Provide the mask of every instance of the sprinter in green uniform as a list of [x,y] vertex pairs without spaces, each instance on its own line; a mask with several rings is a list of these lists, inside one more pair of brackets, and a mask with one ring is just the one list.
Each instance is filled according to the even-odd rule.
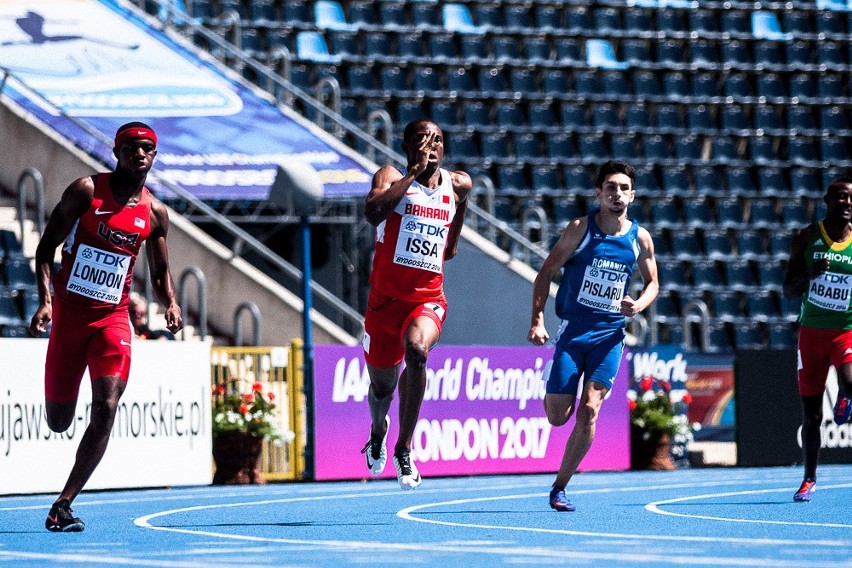
[[802,302],[798,348],[798,387],[803,407],[802,443],[804,460],[804,481],[792,499],[797,502],[810,501],[816,482],[816,471],[821,443],[822,409],[825,387],[829,366],[833,365],[837,371],[840,390],[834,409],[834,420],[839,426],[848,423],[852,417],[852,402],[849,397],[852,393],[852,309],[849,304],[852,293],[852,177],[839,177],[830,182],[825,194],[826,213],[822,220],[796,231],[793,237],[783,285],[785,296],[789,298],[803,296]]

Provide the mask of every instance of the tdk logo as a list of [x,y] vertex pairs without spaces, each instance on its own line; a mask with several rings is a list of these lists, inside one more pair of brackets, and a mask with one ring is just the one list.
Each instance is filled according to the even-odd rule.
[[415,232],[420,234],[424,234],[428,236],[437,236],[441,238],[445,238],[446,228],[426,223],[420,223],[412,221],[406,224],[406,230],[409,232]]
[[850,275],[839,274],[833,273],[825,273],[823,277],[827,282],[837,284],[848,284],[850,280]]

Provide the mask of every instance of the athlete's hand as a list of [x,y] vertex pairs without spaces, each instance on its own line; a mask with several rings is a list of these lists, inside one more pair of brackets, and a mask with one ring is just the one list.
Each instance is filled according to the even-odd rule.
[[41,303],[32,318],[28,330],[29,334],[34,337],[39,337],[47,330],[47,326],[52,318],[52,305]]
[[625,296],[621,302],[620,313],[626,317],[632,317],[638,314],[640,310],[636,309],[635,300],[629,296]]
[[816,278],[828,271],[829,265],[829,260],[826,258],[820,258],[813,263],[809,271],[808,275],[811,280]]
[[416,176],[425,171],[428,166],[430,152],[437,133],[430,131],[422,138],[417,148],[416,158],[411,170]]
[[180,307],[176,303],[172,303],[167,309],[165,313],[165,318],[167,329],[173,333],[176,333],[183,328],[183,321]]
[[528,336],[528,341],[534,345],[540,346],[545,344],[549,340],[549,335],[543,325],[533,325],[530,329]]

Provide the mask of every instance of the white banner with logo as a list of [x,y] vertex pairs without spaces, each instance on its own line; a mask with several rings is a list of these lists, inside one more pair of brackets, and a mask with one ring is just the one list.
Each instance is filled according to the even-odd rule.
[[[212,480],[212,462],[210,412],[210,344],[200,342],[155,341],[134,341],[130,378],[119,409],[106,454],[85,489],[131,488],[209,484]],[[58,492],[63,487],[74,461],[76,451],[89,420],[91,397],[90,379],[87,372],[83,379],[74,422],[65,433],[54,433],[48,428],[44,414],[44,365],[47,341],[42,339],[0,339],[4,370],[0,380],[0,494]]]

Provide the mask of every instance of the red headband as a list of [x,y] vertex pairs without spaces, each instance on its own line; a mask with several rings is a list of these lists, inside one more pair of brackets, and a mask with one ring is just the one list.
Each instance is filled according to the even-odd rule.
[[115,138],[115,148],[120,148],[123,143],[129,139],[144,138],[151,139],[156,147],[157,141],[157,137],[152,129],[144,127],[133,126],[120,131]]

